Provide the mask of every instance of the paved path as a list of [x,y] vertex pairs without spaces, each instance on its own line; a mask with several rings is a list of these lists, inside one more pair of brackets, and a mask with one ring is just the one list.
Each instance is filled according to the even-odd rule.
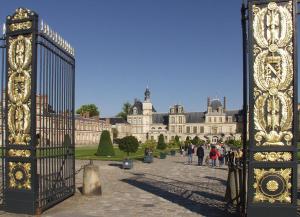
[[[119,163],[114,162],[94,161],[95,164],[100,166],[103,196],[97,197],[90,197],[82,196],[79,191],[72,197],[52,208],[44,212],[42,216],[49,217],[55,216],[64,217],[90,217],[94,216],[117,217],[155,217],[159,216],[168,217],[197,217],[201,216],[222,217],[226,216],[224,198],[227,173],[226,167],[213,169],[206,166],[200,167],[193,165],[185,165],[186,158],[178,156],[174,157],[168,156],[166,160],[155,159],[153,164],[145,164],[141,162],[135,162],[133,170],[122,170]],[[82,187],[82,172],[76,176],[77,187]],[[76,167],[77,169],[88,162],[86,161],[76,161]],[[4,213],[0,216],[14,216],[16,215]]]

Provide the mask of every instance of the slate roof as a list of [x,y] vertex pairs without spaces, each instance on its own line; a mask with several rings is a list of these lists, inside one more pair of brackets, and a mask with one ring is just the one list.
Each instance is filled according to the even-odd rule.
[[227,116],[232,116],[232,121],[235,122],[242,122],[242,110],[230,110],[226,111]]
[[190,113],[185,113],[186,121],[186,123],[201,123],[205,122],[205,113],[203,112],[188,112]]
[[[129,114],[132,115],[133,115],[133,108],[136,107],[137,109],[137,115],[142,115],[143,113],[143,103],[139,100],[135,100],[135,101],[133,105],[130,109]],[[155,108],[152,106],[152,112],[156,112]]]
[[[187,112],[189,113],[184,113],[184,114],[186,118],[186,123],[204,123],[205,121],[205,112]],[[161,124],[168,125],[169,121],[169,113],[154,113],[153,115],[152,113],[152,118],[153,124]],[[226,116],[232,116],[232,121],[235,122],[241,122],[242,118],[241,114],[241,110],[228,110],[230,111],[226,111]]]
[[152,123],[155,124],[161,124],[168,125],[169,119],[169,114],[167,113],[155,113],[153,114],[152,115]]
[[100,120],[105,121],[107,120],[105,119],[109,119],[109,123],[112,125],[118,124],[121,123],[127,124],[128,122],[122,118],[117,117],[113,117],[111,118],[100,118]]

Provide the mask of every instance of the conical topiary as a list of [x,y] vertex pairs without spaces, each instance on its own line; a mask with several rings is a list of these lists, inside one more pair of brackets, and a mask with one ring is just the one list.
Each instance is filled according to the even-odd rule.
[[109,131],[105,130],[104,130],[101,135],[99,144],[98,149],[96,153],[97,156],[113,156],[115,155],[114,150],[111,139]]

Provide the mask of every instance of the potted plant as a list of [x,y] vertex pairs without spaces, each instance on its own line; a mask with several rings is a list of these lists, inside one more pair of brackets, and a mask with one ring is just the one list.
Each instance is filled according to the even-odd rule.
[[160,150],[161,150],[160,155],[160,159],[164,159],[166,158],[166,154],[164,150],[165,150],[167,146],[164,140],[164,138],[163,134],[160,134],[158,140],[157,149]]
[[153,161],[153,152],[154,152],[156,147],[156,143],[155,140],[151,139],[152,140],[148,140],[144,143],[145,147],[144,163],[152,163]]
[[170,150],[170,154],[171,156],[175,156],[176,154],[175,146],[176,148],[175,140],[174,142],[173,140],[169,142],[168,145],[168,149]]
[[123,161],[123,166],[122,164],[123,169],[129,169],[133,168],[133,162],[130,158],[129,160],[129,154],[137,152],[139,145],[139,143],[135,136],[127,136],[123,138],[122,138],[119,143],[119,149],[125,152],[126,152],[127,156]]

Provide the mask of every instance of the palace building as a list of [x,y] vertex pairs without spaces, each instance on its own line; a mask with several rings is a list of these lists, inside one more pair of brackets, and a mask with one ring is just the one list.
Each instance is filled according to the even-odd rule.
[[178,104],[171,107],[167,113],[163,113],[157,112],[151,102],[150,94],[150,90],[147,88],[145,92],[145,97],[143,102],[139,100],[135,100],[133,105],[127,118],[127,123],[117,124],[115,126],[118,131],[118,138],[123,137],[122,127],[127,130],[126,135],[130,134],[136,137],[139,141],[143,142],[149,139],[153,139],[157,141],[160,134],[163,134],[166,142],[174,139],[177,134],[182,142],[184,141],[188,135],[191,139],[196,136],[203,140],[215,143],[221,140],[224,141],[230,139],[241,139],[241,129],[242,119],[241,110],[227,110],[226,105],[226,98],[225,96],[222,103],[219,99],[212,99],[208,96],[207,103],[207,107],[206,111],[198,112],[187,112],[183,106]]

